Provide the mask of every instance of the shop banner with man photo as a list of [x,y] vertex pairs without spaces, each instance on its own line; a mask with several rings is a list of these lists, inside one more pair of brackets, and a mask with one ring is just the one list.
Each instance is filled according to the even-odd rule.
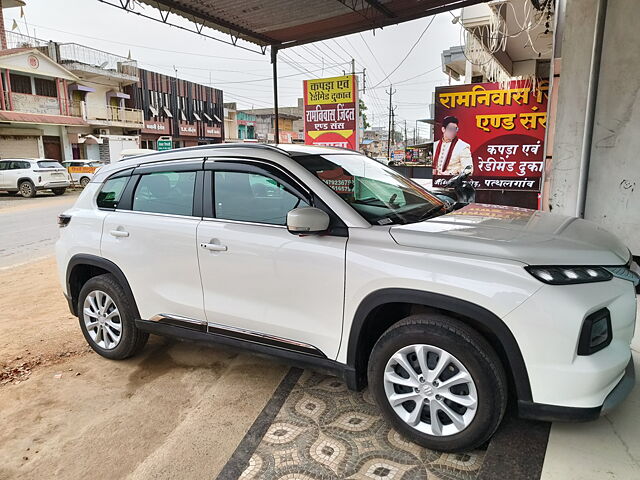
[[461,173],[466,169],[472,171],[471,182],[477,190],[539,191],[544,163],[544,144],[547,116],[548,81],[543,81],[534,86],[530,81],[521,80],[502,85],[495,83],[486,83],[441,87],[436,87],[435,116],[435,137],[433,163],[433,186],[444,187],[450,178]]

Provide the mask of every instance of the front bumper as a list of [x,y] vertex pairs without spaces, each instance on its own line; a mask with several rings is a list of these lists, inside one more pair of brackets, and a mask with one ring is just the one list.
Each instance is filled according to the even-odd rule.
[[631,357],[622,377],[614,388],[607,396],[601,406],[588,408],[556,406],[524,401],[518,401],[518,413],[521,418],[551,422],[556,421],[562,421],[577,422],[594,420],[614,409],[623,402],[633,389],[635,384],[635,370],[633,360]]

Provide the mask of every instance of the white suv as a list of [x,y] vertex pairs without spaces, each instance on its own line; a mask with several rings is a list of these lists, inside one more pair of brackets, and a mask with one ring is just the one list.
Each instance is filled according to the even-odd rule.
[[62,195],[70,184],[70,176],[66,169],[56,160],[42,159],[4,159],[0,160],[0,191],[6,191],[12,193],[19,193],[25,197],[34,197],[39,190],[50,190],[56,195]]
[[380,163],[348,150],[302,146],[223,145],[195,147],[136,157],[101,168],[70,210],[60,216],[61,235],[56,247],[60,278],[70,307],[91,347],[106,358],[123,359],[142,349],[150,333],[241,346],[337,374],[354,390],[368,385],[386,418],[410,439],[429,448],[452,452],[479,446],[496,431],[510,396],[522,417],[550,420],[591,420],[623,400],[635,383],[630,347],[635,325],[637,274],[628,249],[617,238],[591,222],[532,210],[474,204],[450,211],[432,194]]

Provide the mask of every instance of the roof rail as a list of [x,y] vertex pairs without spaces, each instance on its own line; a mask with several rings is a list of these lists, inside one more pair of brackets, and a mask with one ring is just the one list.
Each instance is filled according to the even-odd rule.
[[242,143],[224,143],[220,144],[210,144],[179,148],[168,151],[161,151],[130,156],[125,160],[143,158],[149,156],[155,156],[159,153],[166,153],[176,151],[191,151],[204,150],[214,148],[214,149],[235,148],[246,148],[260,150],[270,150],[290,156],[289,152],[273,145],[264,144]]

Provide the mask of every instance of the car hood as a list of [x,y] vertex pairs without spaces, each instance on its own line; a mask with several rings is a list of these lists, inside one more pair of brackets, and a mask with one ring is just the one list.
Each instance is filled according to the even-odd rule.
[[533,265],[622,265],[628,261],[630,254],[625,245],[615,236],[596,224],[582,219],[533,210],[484,204],[470,204],[454,212],[417,223],[391,227],[390,234],[399,245],[514,260]]

